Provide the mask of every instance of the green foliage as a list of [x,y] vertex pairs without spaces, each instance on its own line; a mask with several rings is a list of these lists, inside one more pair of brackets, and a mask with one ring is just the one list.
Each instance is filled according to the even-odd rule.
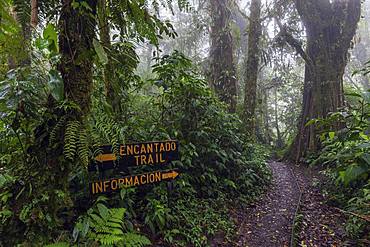
[[[241,123],[236,115],[230,114],[209,88],[206,82],[194,68],[191,61],[178,52],[157,59],[153,69],[153,78],[145,81],[134,73],[140,60],[136,52],[139,41],[148,41],[156,46],[163,35],[176,36],[171,23],[161,20],[157,12],[149,11],[163,5],[172,9],[171,1],[107,1],[107,17],[112,29],[116,30],[109,47],[97,40],[92,40],[95,54],[94,79],[92,113],[83,118],[79,106],[65,98],[64,86],[68,86],[58,70],[59,59],[58,31],[54,22],[58,14],[57,1],[39,1],[40,26],[45,25],[42,35],[36,30],[32,39],[27,40],[27,47],[22,42],[21,27],[5,10],[16,4],[20,14],[28,14],[29,2],[0,0],[1,9],[0,38],[1,53],[0,98],[0,232],[8,237],[0,239],[0,246],[31,245],[42,246],[49,242],[51,246],[101,245],[106,246],[145,246],[151,244],[148,238],[133,231],[141,231],[164,240],[169,244],[203,246],[208,244],[210,238],[221,230],[230,238],[233,227],[229,217],[227,205],[236,200],[250,201],[258,195],[269,180],[269,173],[265,163],[266,155],[264,148],[244,143],[245,137],[238,131]],[[111,195],[109,200],[99,199],[91,209],[92,200],[87,191],[89,181],[98,175],[87,173],[86,166],[93,155],[99,152],[95,147],[104,144],[112,144],[115,153],[119,143],[135,141],[162,140],[179,139],[181,146],[181,160],[168,166],[180,169],[181,177],[166,188],[166,184],[121,190],[120,194]],[[113,107],[105,95],[105,74],[108,63],[117,107]],[[91,9],[86,1],[73,1],[74,8],[81,8],[89,14]],[[190,8],[187,0],[178,0],[179,7],[186,10]],[[9,61],[14,57],[15,68],[9,71]]]
[[350,212],[355,212],[359,215],[349,215],[348,223],[345,228],[352,238],[359,238],[363,237],[365,239],[369,239],[369,231],[368,231],[370,227],[369,222],[364,220],[365,219],[358,216],[368,217],[368,213],[370,209],[369,203],[370,201],[370,183],[368,183],[357,191],[354,197],[350,196],[348,197],[353,197],[348,200],[346,208]]
[[149,198],[145,210],[145,224],[147,224],[150,228],[153,234],[157,233],[156,229],[159,229],[159,232],[163,232],[163,231],[167,225],[167,223],[171,221],[172,220],[172,216],[170,214],[170,209],[168,208],[158,200]]
[[151,243],[147,237],[131,232],[125,232],[124,229],[126,208],[109,208],[104,204],[105,198],[99,198],[95,207],[88,210],[86,216],[81,216],[78,220],[73,232],[73,236],[75,241],[79,240],[79,242],[84,241],[89,241],[97,242],[104,246],[115,246],[138,247],[150,245]]
[[[370,165],[370,91],[362,93],[353,92],[346,95],[353,104],[339,112],[334,113],[325,119],[321,119],[311,120],[308,124],[316,124],[318,128],[323,130],[320,137],[323,142],[324,147],[317,158],[308,160],[313,165],[321,164],[326,167],[326,174],[337,184],[333,186],[332,197],[333,202],[338,203],[347,210],[352,213],[349,222],[346,227],[351,236],[358,239],[362,234],[366,232],[369,226],[368,222],[355,215],[366,215],[370,209],[369,205]],[[332,130],[332,126],[339,124],[342,128],[336,131]]]
[[206,81],[201,78],[191,66],[191,62],[180,53],[176,52],[169,56],[164,56],[153,68],[153,72],[158,75],[153,81],[159,88],[160,95],[163,99],[160,103],[162,110],[160,117],[161,125],[155,129],[164,129],[170,137],[180,140],[181,148],[181,161],[175,162],[175,166],[185,173],[184,181],[192,185],[199,194],[205,196],[215,196],[220,189],[232,195],[237,195],[249,191],[254,186],[260,187],[268,183],[268,174],[265,164],[258,163],[249,156],[253,148],[245,146],[242,141],[246,139],[238,130],[241,123],[237,116],[228,113],[225,106],[217,99],[208,87]]
[[226,240],[231,240],[236,229],[234,224],[230,219],[230,213],[227,205],[233,204],[227,201],[223,196],[216,199],[202,199],[190,196],[184,197],[178,200],[173,210],[173,214],[175,215],[172,229],[166,231],[164,238],[168,243],[180,246],[185,246],[189,243],[193,246],[206,246],[210,244],[209,240],[217,233],[223,232]]
[[[337,175],[338,181],[348,186],[350,183],[367,181],[369,179],[370,171],[370,158],[369,154],[370,148],[369,127],[370,107],[370,93],[366,92],[363,96],[357,93],[353,93],[347,96],[354,97],[358,100],[357,104],[348,109],[332,114],[326,119],[320,119],[307,123],[309,124],[314,123],[324,131],[319,135],[325,146],[321,155],[315,160],[311,162],[314,164],[319,163],[327,166],[335,171]],[[345,127],[336,132],[329,129],[336,122],[342,123]]]
[[240,120],[234,115],[227,113],[226,106],[221,103],[208,87],[206,81],[201,78],[188,59],[176,51],[170,55],[162,57],[153,67],[154,78],[143,85],[142,89],[128,98],[127,116],[123,126],[127,126],[124,130],[127,141],[166,139],[179,139],[181,160],[172,163],[172,168],[178,168],[181,174],[179,179],[173,183],[173,192],[169,194],[164,186],[156,186],[152,191],[144,189],[147,193],[141,216],[137,209],[138,217],[143,219],[152,234],[163,235],[165,240],[171,244],[184,245],[188,243],[197,246],[206,246],[210,238],[220,231],[232,234],[232,223],[227,215],[228,209],[226,205],[233,205],[228,200],[240,200],[248,203],[261,193],[263,187],[269,183],[270,175],[269,171],[266,167],[267,152],[265,147],[243,143],[244,138],[239,131]]
[[[82,125],[80,121],[72,120],[66,122],[66,127],[64,137],[64,146],[63,150],[65,159],[74,160],[76,155],[83,166],[87,167],[89,160],[89,140],[87,132],[84,125]],[[56,131],[64,121],[62,118],[51,132]]]
[[59,49],[58,42],[58,35],[55,27],[53,24],[49,23],[46,27],[43,32],[43,39],[47,41],[48,43],[48,49],[53,52],[56,53],[58,53]]
[[93,41],[93,45],[96,53],[97,53],[100,63],[102,63],[104,65],[108,63],[108,58],[106,52],[105,53],[104,49],[100,43],[95,38]]
[[[22,49],[22,39],[20,33],[20,26],[10,13],[11,1],[9,0],[0,0],[0,15],[1,19],[0,26],[0,45],[1,49],[0,56],[0,80],[3,80],[6,73],[9,69],[8,63],[13,61],[16,65],[18,59],[24,56]],[[12,54],[12,60],[9,60],[9,54]]]
[[[150,5],[149,1],[143,0],[122,0],[118,1],[112,2],[108,5],[108,10],[111,15],[111,19],[113,26],[119,30],[122,37],[134,37],[138,41],[149,40],[152,44],[157,45],[159,44],[159,39],[161,39],[163,34],[165,34],[170,37],[176,37],[176,34],[171,23],[168,21],[163,21],[159,19],[157,15],[151,13],[148,7]],[[168,7],[171,6],[172,1],[162,1],[163,5]],[[157,1],[152,1],[155,10],[157,5]],[[179,1],[180,5],[185,7],[184,1]]]

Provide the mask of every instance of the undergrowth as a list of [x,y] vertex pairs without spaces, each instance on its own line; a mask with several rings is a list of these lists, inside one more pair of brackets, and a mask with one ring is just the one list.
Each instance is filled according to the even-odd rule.
[[[94,94],[92,114],[84,122],[71,119],[60,119],[40,106],[37,118],[24,112],[17,120],[22,127],[11,132],[7,126],[17,112],[16,107],[7,109],[6,100],[0,105],[8,117],[1,120],[0,135],[3,139],[0,160],[3,168],[0,177],[0,232],[9,236],[0,243],[6,246],[34,244],[40,246],[47,243],[62,246],[73,246],[90,244],[110,246],[143,246],[154,242],[169,246],[208,246],[216,234],[223,234],[226,240],[231,240],[235,230],[229,211],[233,207],[253,201],[269,183],[271,175],[266,163],[268,152],[265,147],[246,142],[247,138],[240,131],[241,122],[237,115],[228,113],[226,105],[220,102],[187,58],[178,52],[157,59],[151,80],[131,84],[125,81],[125,87],[134,88],[120,103],[124,112],[114,112],[99,93]],[[122,189],[119,193],[108,195],[109,200],[90,196],[87,184],[99,175],[86,172],[86,163],[96,155],[97,146],[104,144],[116,145],[120,143],[175,139],[179,141],[181,159],[164,168],[178,170],[181,177],[171,183],[145,186],[137,188]],[[56,185],[50,186],[47,165],[29,156],[34,140],[30,137],[46,116],[54,127],[50,129],[44,128],[41,137],[48,141],[43,144],[64,149],[64,156],[58,161],[68,163],[71,170],[68,177],[64,178],[68,186],[65,191]],[[57,108],[65,112],[78,110],[71,102],[57,101]],[[41,105],[48,103],[41,101],[43,92],[31,89],[22,92],[25,96],[39,99]],[[47,206],[56,201],[64,201],[65,208],[56,208],[52,213]],[[102,86],[97,75],[94,92],[99,92]],[[12,83],[2,82],[8,85],[6,90],[12,93]],[[16,88],[17,76],[11,75],[8,80],[13,80]],[[114,172],[105,174],[106,178],[118,175]],[[26,85],[34,83],[31,79],[21,82]],[[34,175],[24,180],[24,175],[30,173]],[[138,167],[135,172],[140,173],[144,168]],[[64,136],[62,144],[57,141]],[[33,190],[32,183],[39,189]],[[23,146],[21,150],[19,141]]]
[[[336,113],[331,114],[328,118],[311,120],[308,124],[314,124],[323,131],[320,137],[323,142],[324,146],[322,150],[317,157],[312,157],[308,160],[311,165],[320,165],[325,168],[324,173],[329,179],[329,182],[326,187],[329,196],[329,202],[335,206],[341,208],[341,212],[345,214],[348,218],[346,229],[348,236],[354,240],[359,245],[366,245],[366,241],[370,238],[370,218],[369,214],[370,210],[370,123],[370,91],[361,93],[355,92],[348,93],[349,102],[349,106]],[[332,130],[333,123],[341,123],[343,127],[338,130]]]

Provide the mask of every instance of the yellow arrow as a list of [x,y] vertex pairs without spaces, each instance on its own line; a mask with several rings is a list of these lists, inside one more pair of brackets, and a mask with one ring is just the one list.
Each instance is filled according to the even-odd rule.
[[172,171],[167,173],[162,173],[162,179],[174,179],[180,174],[175,171]]
[[100,162],[107,161],[113,161],[117,159],[116,155],[112,153],[108,153],[110,154],[100,154],[94,159]]

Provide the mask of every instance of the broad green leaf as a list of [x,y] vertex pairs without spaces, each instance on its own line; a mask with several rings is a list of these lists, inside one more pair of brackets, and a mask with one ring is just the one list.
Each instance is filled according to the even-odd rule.
[[100,216],[105,220],[107,220],[109,215],[109,209],[103,204],[100,203],[98,204],[97,205],[99,212]]
[[366,172],[366,169],[364,167],[360,166],[355,163],[355,164],[348,167],[344,173],[344,175],[341,171],[340,176],[342,177],[342,181],[343,181],[345,185],[347,185],[351,182],[355,180],[361,175],[365,172]]
[[312,119],[308,121],[305,125],[306,127],[316,123],[317,121],[317,119]]
[[49,23],[46,27],[43,32],[43,38],[47,40],[48,40],[49,45],[49,49],[54,52],[58,52],[58,35],[55,27],[53,24]]
[[320,141],[323,141],[321,142],[325,141],[326,137],[325,138],[325,133],[324,133],[320,135]]
[[363,132],[359,132],[359,136],[363,139],[365,140],[369,140],[369,136],[368,136]]
[[350,96],[362,98],[362,95],[358,93],[354,92],[350,92],[352,93],[347,93],[344,95],[349,96]]
[[108,58],[106,52],[105,52],[103,47],[98,40],[94,39],[93,41],[93,45],[96,53],[98,56],[100,63],[102,63],[104,65],[108,63]]
[[333,140],[335,136],[335,132],[329,132],[328,134],[330,139]]
[[85,8],[87,10],[92,11],[92,9],[87,2],[83,1],[79,3],[81,4],[81,6]]
[[370,143],[368,142],[364,143],[362,143],[358,145],[358,148],[370,148]]

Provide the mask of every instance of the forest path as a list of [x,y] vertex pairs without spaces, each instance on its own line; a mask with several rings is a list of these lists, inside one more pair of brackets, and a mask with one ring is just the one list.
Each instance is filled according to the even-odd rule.
[[237,220],[240,224],[238,233],[239,239],[236,245],[239,246],[248,246],[252,247],[256,246],[260,247],[285,246],[289,246],[293,220],[299,199],[300,191],[295,178],[287,164],[281,162],[271,161],[269,165],[272,171],[273,178],[271,187],[265,195],[258,201],[241,214],[238,213]]
[[[318,170],[304,166],[296,166],[280,162],[272,161],[268,163],[272,171],[272,183],[269,189],[258,201],[244,209],[239,209],[232,212],[232,217],[235,219],[238,226],[237,239],[233,241],[232,246],[244,247],[281,247],[290,246],[291,240],[293,221],[297,208],[299,202],[300,202],[298,214],[301,220],[295,234],[295,243],[299,246],[325,246],[354,246],[353,242],[347,238],[344,230],[346,217],[335,209],[326,203],[327,199],[324,197],[322,189],[317,185],[324,182],[328,179],[319,174]],[[231,246],[223,244],[215,244],[211,246]]]

